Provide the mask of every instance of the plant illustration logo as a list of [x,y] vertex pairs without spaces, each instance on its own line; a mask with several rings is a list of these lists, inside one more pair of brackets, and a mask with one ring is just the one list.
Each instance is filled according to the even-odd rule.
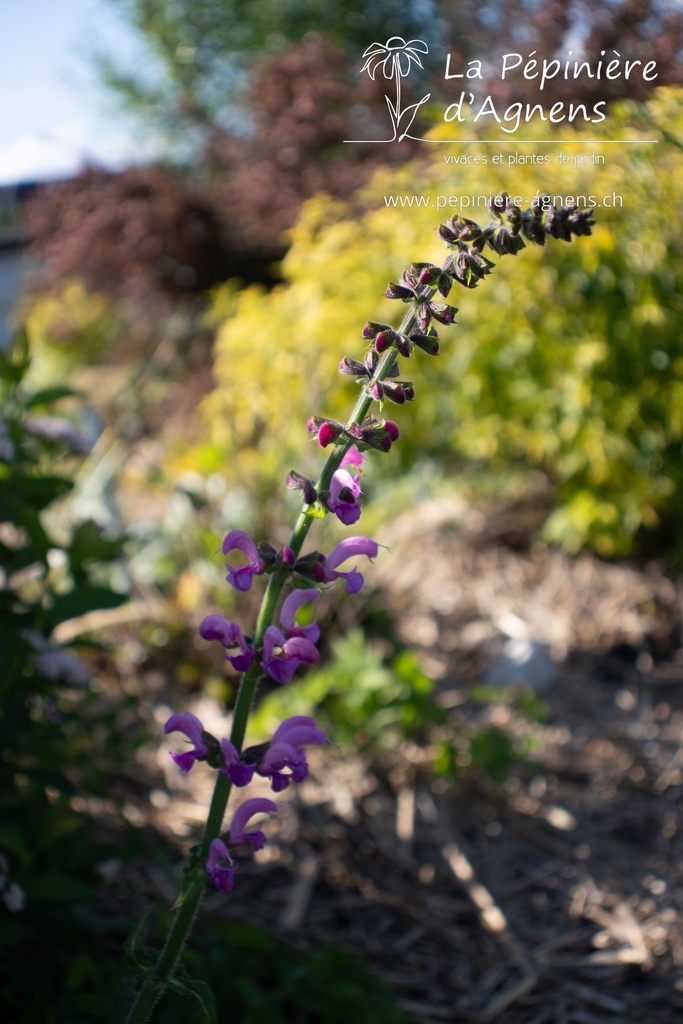
[[373,43],[363,52],[364,64],[360,70],[361,74],[366,71],[374,82],[380,69],[387,82],[394,82],[393,96],[385,95],[391,121],[392,131],[391,138],[376,140],[346,140],[350,141],[399,142],[407,138],[417,138],[409,133],[419,109],[430,97],[430,92],[419,101],[402,108],[401,81],[408,76],[413,65],[424,68],[419,56],[428,54],[428,46],[423,40],[415,39],[406,42],[402,37],[392,36],[384,43]]

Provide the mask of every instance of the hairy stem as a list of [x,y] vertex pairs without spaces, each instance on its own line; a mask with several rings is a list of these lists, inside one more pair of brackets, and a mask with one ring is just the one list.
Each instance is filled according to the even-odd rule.
[[[152,974],[144,983],[127,1018],[127,1024],[142,1024],[149,1020],[156,1005],[164,993],[175,970],[200,905],[207,879],[202,876],[193,880],[178,907],[171,928]],[[242,749],[257,685],[263,673],[256,661],[241,679],[235,705],[230,740],[238,751]],[[203,837],[198,852],[199,862],[207,858],[211,842],[220,835],[231,789],[231,782],[222,772],[218,772]],[[270,576],[258,615],[253,644],[258,647],[262,644],[266,629],[273,621],[281,592],[289,576],[287,570],[279,569]],[[390,348],[382,354],[371,379],[361,393],[346,425],[347,429],[362,423],[367,416],[374,400],[368,392],[371,385],[386,378],[395,358],[395,351]],[[329,488],[332,477],[353,442],[349,440],[346,444],[335,446],[325,462],[316,487],[318,491]],[[314,518],[302,511],[297,519],[288,544],[295,554],[299,555]],[[411,310],[404,316],[398,330],[401,334],[409,332],[415,324],[415,313]]]

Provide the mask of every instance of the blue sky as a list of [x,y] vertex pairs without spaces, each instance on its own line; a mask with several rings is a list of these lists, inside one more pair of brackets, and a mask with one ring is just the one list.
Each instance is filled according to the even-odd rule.
[[0,0],[0,184],[57,177],[75,172],[88,161],[116,168],[151,154],[136,134],[134,123],[119,112],[115,102],[100,86],[89,55],[96,49],[119,55],[125,61],[140,59],[136,40],[105,0]]

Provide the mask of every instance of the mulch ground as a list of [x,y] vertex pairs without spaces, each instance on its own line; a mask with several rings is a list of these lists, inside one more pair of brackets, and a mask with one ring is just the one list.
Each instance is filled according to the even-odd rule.
[[[256,924],[302,948],[328,942],[362,955],[388,983],[411,1021],[428,1024],[444,1021],[513,1024],[669,1024],[683,1013],[683,851],[681,809],[683,789],[683,658],[679,588],[657,565],[609,565],[585,554],[573,561],[540,545],[509,547],[494,527],[498,520],[508,529],[515,510],[495,510],[485,517],[439,501],[394,524],[391,567],[378,570],[379,589],[372,599],[390,610],[401,636],[419,651],[426,669],[438,682],[437,698],[465,732],[494,725],[535,748],[499,785],[471,773],[455,788],[425,773],[420,752],[407,745],[372,758],[328,748],[311,756],[312,774],[305,784],[287,791],[287,807],[270,826],[272,838],[264,850],[240,866],[239,883],[230,897],[212,893],[205,902],[207,911]],[[491,663],[505,666],[505,630],[523,634],[540,649],[553,671],[541,683],[548,716],[543,723],[525,721],[510,701],[474,702],[471,690]],[[210,772],[197,771],[181,780],[163,750],[142,751],[158,781],[144,814],[176,844],[191,846],[211,791]],[[222,735],[218,712],[204,700],[192,709]],[[149,883],[171,901],[176,892],[150,869]],[[155,715],[161,724],[170,709],[157,705]]]

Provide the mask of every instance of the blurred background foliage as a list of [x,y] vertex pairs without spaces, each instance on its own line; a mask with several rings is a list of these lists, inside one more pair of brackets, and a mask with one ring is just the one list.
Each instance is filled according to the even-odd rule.
[[[137,830],[135,809],[145,805],[134,749],[148,740],[146,716],[155,702],[185,700],[201,690],[229,704],[235,681],[194,631],[209,610],[252,623],[258,596],[229,594],[216,552],[228,527],[285,542],[297,497],[283,487],[291,467],[314,478],[322,454],[306,433],[311,413],[345,417],[356,385],[336,372],[342,354],[358,356],[366,319],[393,320],[397,308],[381,296],[410,259],[440,261],[446,256],[434,228],[456,210],[386,206],[385,195],[623,195],[624,205],[597,210],[598,223],[589,244],[553,242],[502,262],[480,289],[451,295],[461,310],[436,360],[417,353],[408,365],[417,402],[385,411],[402,427],[392,457],[369,456],[362,532],[377,536],[395,515],[429,496],[523,491],[540,472],[551,485],[543,538],[573,553],[587,545],[604,557],[651,553],[679,565],[683,554],[683,243],[679,223],[683,110],[680,90],[681,13],[653,3],[379,3],[360,12],[344,0],[335,3],[242,3],[240,0],[112,0],[149,44],[150,65],[130,72],[101,56],[100,67],[110,85],[149,127],[166,132],[170,163],[115,174],[93,169],[39,191],[26,210],[35,269],[20,314],[27,327],[2,363],[2,825],[0,828],[0,946],[17,1022],[106,1020],[122,939],[129,926],[124,866],[143,852],[170,874],[155,835]],[[393,33],[427,39],[439,66],[448,49],[455,60],[499,55],[504,46],[551,51],[579,23],[588,59],[618,42],[622,58],[658,59],[660,86],[648,95],[629,92],[636,86],[617,79],[602,134],[564,131],[544,167],[520,164],[495,170],[492,150],[465,134],[468,154],[489,154],[488,165],[472,169],[446,164],[436,146],[343,146],[343,140],[386,125],[383,93],[360,69],[360,53]],[[530,725],[518,732],[439,704],[437,684],[401,644],[371,599],[340,616],[323,608],[324,661],[289,687],[266,692],[253,724],[255,739],[288,714],[316,713],[345,748],[356,747],[373,760],[404,749],[421,771],[451,783],[465,776],[499,781],[523,762],[545,709],[539,697],[487,689],[472,694],[480,705],[500,702]],[[358,962],[343,964],[353,983],[330,996],[339,952],[303,955],[261,935],[214,921],[212,937],[197,935],[194,973],[203,973],[239,1020],[394,1020],[383,990]],[[226,981],[225,959],[245,958],[242,977]],[[336,521],[323,523],[316,545],[339,539]],[[587,138],[605,155],[605,166],[573,160],[590,154]],[[436,103],[444,84],[424,72]],[[589,79],[574,98],[597,98]],[[540,147],[505,146],[505,157]],[[501,103],[504,83],[488,83]],[[487,221],[483,208],[462,212]]]
[[[490,163],[477,169],[477,194],[487,195],[504,189],[529,199],[540,189],[559,196],[625,197],[599,210],[592,245],[548,244],[544,251],[528,251],[516,259],[505,258],[477,292],[452,292],[451,301],[462,306],[455,329],[442,329],[443,349],[437,359],[413,357],[407,374],[416,381],[417,402],[394,412],[399,425],[409,422],[397,452],[404,470],[427,459],[439,466],[439,475],[453,478],[464,463],[476,468],[479,479],[504,467],[542,468],[555,486],[555,509],[545,525],[545,537],[574,551],[587,544],[606,557],[626,553],[658,527],[662,547],[683,555],[677,511],[682,498],[683,352],[678,327],[682,313],[683,248],[673,212],[683,163],[681,149],[662,140],[661,129],[682,136],[680,95],[670,89],[649,102],[640,127],[632,104],[613,108],[606,139],[660,139],[614,150],[605,145],[606,166],[573,163],[591,154],[590,146],[572,144],[573,134],[560,135],[569,163],[543,165],[496,170]],[[219,326],[215,368],[217,387],[204,404],[210,441],[185,456],[186,464],[210,472],[220,467],[240,489],[254,485],[253,515],[289,465],[315,476],[316,452],[300,455],[306,420],[311,411],[343,418],[352,396],[336,373],[340,353],[358,355],[360,329],[366,319],[391,320],[395,311],[382,296],[387,280],[397,280],[408,252],[417,260],[442,260],[444,253],[434,235],[435,220],[446,221],[447,211],[385,206],[384,197],[412,195],[416,187],[431,198],[471,193],[473,178],[439,159],[427,166],[418,162],[378,174],[360,195],[364,212],[325,196],[311,201],[291,234],[291,246],[282,266],[284,283],[267,293],[260,287],[219,290],[213,307]],[[396,459],[373,455],[370,487],[380,491],[397,472]],[[464,214],[488,223],[486,210],[473,208]]]

